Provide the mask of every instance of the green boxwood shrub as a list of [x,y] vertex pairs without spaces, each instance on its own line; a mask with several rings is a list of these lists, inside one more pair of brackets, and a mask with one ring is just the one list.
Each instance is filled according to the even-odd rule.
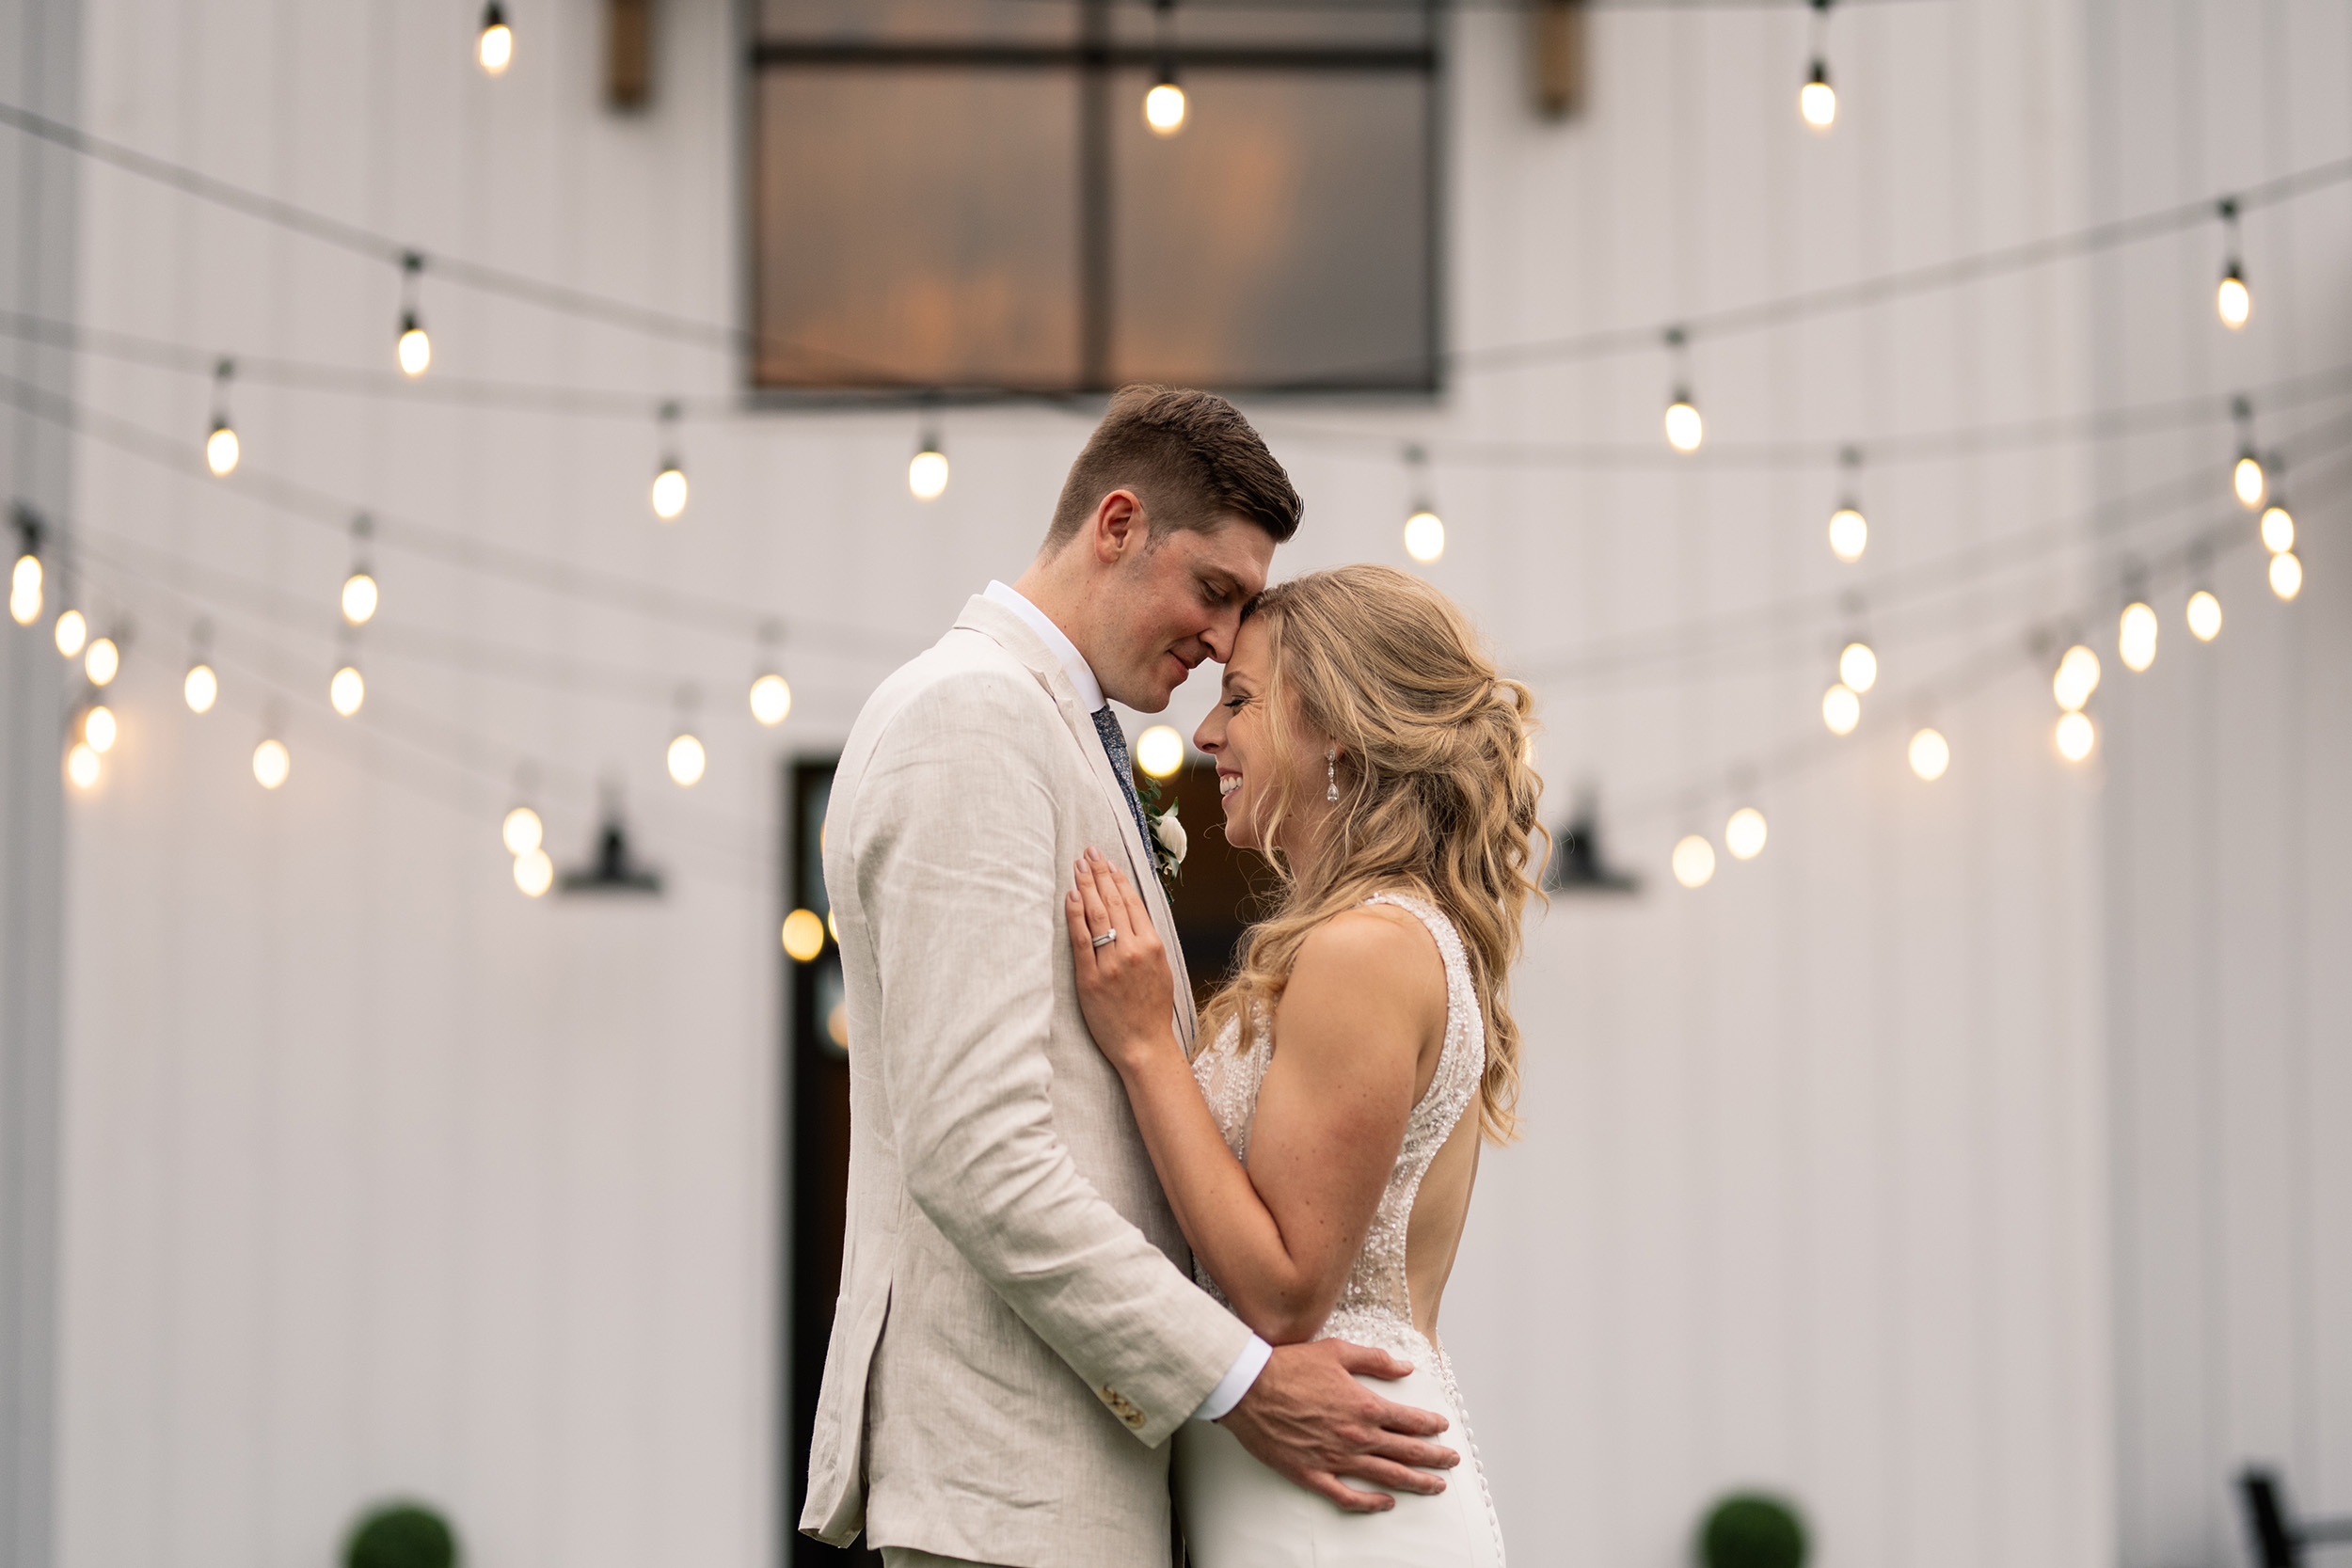
[[1781,1499],[1762,1494],[1743,1493],[1726,1496],[1709,1511],[1701,1527],[1699,1547],[1704,1568],[1802,1568],[1808,1551],[1804,1527],[1792,1507]]
[[454,1568],[458,1558],[457,1542],[449,1525],[434,1510],[417,1503],[393,1503],[377,1507],[364,1515],[353,1531],[344,1555],[345,1568]]

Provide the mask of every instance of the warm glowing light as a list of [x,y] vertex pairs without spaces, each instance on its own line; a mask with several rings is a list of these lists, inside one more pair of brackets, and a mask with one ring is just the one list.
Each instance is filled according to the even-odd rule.
[[1858,724],[1861,707],[1858,694],[1841,682],[1830,687],[1822,698],[1821,710],[1824,722],[1832,733],[1841,736],[1850,734]]
[[510,854],[521,857],[540,848],[544,841],[544,825],[538,814],[528,805],[516,805],[505,816],[501,825],[501,841]]
[[110,708],[103,705],[97,705],[87,710],[83,720],[83,737],[92,750],[102,754],[110,750],[118,736],[118,722]]
[[2237,497],[2248,509],[2261,505],[2265,488],[2265,478],[2262,465],[2256,457],[2249,453],[2238,458],[2233,469],[2233,482]]
[[1688,453],[1698,450],[1703,441],[1704,426],[1701,417],[1686,394],[1678,394],[1664,415],[1664,430],[1669,442],[1677,451]]
[[688,500],[688,482],[681,469],[673,462],[666,465],[651,483],[651,502],[654,513],[662,521],[673,521],[682,515]]
[[2081,711],[2070,711],[2061,715],[2057,723],[2054,736],[2055,744],[2060,754],[2069,762],[2081,762],[2090,754],[2096,744],[2096,729],[2091,720]]
[[287,747],[278,738],[269,736],[257,745],[252,759],[252,768],[255,779],[266,789],[275,790],[282,785],[290,776],[291,759]]
[[2265,546],[2275,554],[2291,550],[2295,544],[2296,531],[2293,517],[2283,505],[2274,504],[2264,512],[2260,525],[2261,536]]
[[1742,807],[1733,813],[1725,826],[1725,847],[1735,858],[1743,862],[1754,859],[1765,846],[1768,832],[1766,821],[1761,812],[1753,807]]
[[517,855],[514,866],[514,878],[516,887],[529,897],[537,898],[548,892],[554,882],[554,869],[550,857],[541,848],[535,847]]
[[502,74],[511,63],[513,51],[513,34],[503,17],[501,7],[493,0],[485,10],[477,49],[478,59],[482,69],[494,77]]
[[2081,643],[2066,650],[2053,677],[2053,692],[2058,705],[2068,712],[2079,711],[2098,687],[2101,676],[2101,665],[2095,652]]
[[42,607],[43,568],[38,557],[28,553],[17,559],[12,571],[9,605],[12,619],[20,626],[29,625],[40,617]]
[[1446,541],[1444,525],[1438,516],[1427,509],[1422,509],[1407,519],[1404,531],[1404,541],[1406,551],[1415,561],[1425,563],[1434,562],[1442,556]]
[[430,340],[426,332],[411,319],[399,338],[397,347],[398,361],[403,372],[412,378],[420,376],[430,367],[432,353]]
[[1175,774],[1182,767],[1184,757],[1184,743],[1179,732],[1170,725],[1159,724],[1148,727],[1138,736],[1135,750],[1136,766],[1150,777],[1164,779]]
[[1164,137],[1175,135],[1184,127],[1187,110],[1186,95],[1174,82],[1164,80],[1151,88],[1145,97],[1143,110],[1146,123],[1154,133]]
[[787,953],[797,961],[807,962],[818,957],[822,951],[826,938],[825,923],[814,911],[802,908],[793,910],[785,919],[782,928],[782,942]]
[[2153,609],[2143,602],[2134,602],[2123,610],[2120,619],[2118,643],[2119,656],[2126,667],[2134,673],[2143,673],[2153,664],[2157,649],[2159,620]]
[[208,466],[215,476],[226,476],[236,468],[240,455],[240,441],[234,430],[224,423],[215,426],[207,440],[205,451]]
[[342,592],[342,609],[346,621],[355,626],[363,624],[370,620],[378,607],[379,594],[377,582],[366,571],[356,571],[346,579]]
[[2243,279],[2238,266],[2233,261],[2219,285],[2217,293],[2217,310],[2223,325],[2233,330],[2244,327],[2250,316],[2250,293]]
[[2292,552],[2282,551],[2273,556],[2269,568],[2269,583],[2276,596],[2281,600],[2293,600],[2299,592],[2303,579],[2303,570],[2298,559]]
[[120,672],[120,654],[118,644],[111,639],[102,637],[89,643],[85,657],[85,673],[92,685],[103,687],[111,683]]
[[199,662],[189,668],[183,681],[183,697],[191,711],[199,715],[206,713],[214,706],[218,695],[218,682],[215,673],[209,665]]
[[1914,736],[1909,748],[1909,761],[1914,771],[1922,780],[1931,782],[1940,779],[1947,769],[1950,759],[1950,751],[1947,739],[1934,728],[1923,728]]
[[1855,641],[1848,644],[1841,652],[1838,668],[1842,683],[1857,694],[1867,692],[1875,684],[1878,673],[1878,663],[1873,650],[1866,643]]
[[949,472],[948,461],[935,445],[928,444],[911,460],[908,474],[909,490],[916,499],[928,501],[938,499],[947,486]]
[[1834,125],[1836,112],[1836,95],[1828,82],[1825,66],[1818,60],[1814,65],[1812,76],[1800,92],[1800,110],[1804,120],[1815,129],[1826,131]]
[[331,678],[329,690],[330,704],[339,714],[344,717],[355,716],[365,701],[365,682],[359,671],[354,666],[346,665],[338,670]]
[[768,673],[760,675],[752,684],[749,693],[749,704],[755,719],[764,726],[772,727],[782,722],[789,714],[792,699],[790,686],[779,673]]
[[1694,834],[1682,838],[1675,847],[1671,858],[1672,871],[1677,881],[1686,888],[1696,889],[1709,880],[1715,871],[1716,859],[1713,847],[1705,837]]
[[87,641],[87,625],[86,617],[77,610],[69,608],[60,613],[54,627],[55,643],[60,655],[69,659],[80,657]]
[[1834,514],[1829,526],[1829,540],[1834,555],[1841,562],[1850,563],[1859,560],[1865,552],[1867,544],[1868,529],[1864,514],[1851,506],[1842,507]]
[[836,911],[829,908],[825,917],[825,927],[830,938],[837,943],[839,940],[839,933],[837,922]]
[[2210,591],[2199,590],[2189,597],[2186,607],[2186,620],[2190,630],[2200,641],[2209,641],[2218,635],[2222,623],[2222,612],[2217,599]]
[[674,781],[682,786],[691,786],[703,777],[707,765],[706,752],[698,738],[691,734],[681,734],[674,738],[667,751],[667,768]]
[[98,752],[87,742],[76,742],[67,752],[65,767],[67,777],[78,788],[86,790],[94,786],[100,777],[101,766]]

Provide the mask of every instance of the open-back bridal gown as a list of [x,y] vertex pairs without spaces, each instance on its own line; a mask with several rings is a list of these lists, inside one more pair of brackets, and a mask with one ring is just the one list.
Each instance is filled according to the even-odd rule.
[[[1391,1512],[1353,1515],[1260,1465],[1222,1426],[1192,1421],[1178,1432],[1176,1492],[1192,1568],[1503,1568],[1500,1528],[1450,1363],[1416,1320],[1408,1281],[1408,1239],[1422,1180],[1466,1115],[1474,1116],[1486,1063],[1486,1034],[1461,941],[1446,915],[1416,896],[1384,893],[1370,899],[1409,911],[1427,927],[1442,957],[1447,984],[1447,1018],[1441,1055],[1429,1085],[1410,1113],[1405,1137],[1368,1234],[1332,1313],[1317,1334],[1385,1350],[1413,1364],[1414,1372],[1400,1382],[1360,1379],[1389,1400],[1438,1412],[1453,1424],[1438,1440],[1463,1451],[1443,1493],[1434,1497],[1398,1493]],[[1261,1022],[1246,1050],[1237,1050],[1238,1022],[1229,1022],[1219,1039],[1193,1061],[1195,1075],[1228,1146],[1246,1164],[1257,1098],[1274,1049],[1270,1031]],[[1221,1302],[1226,1301],[1216,1281],[1196,1262],[1199,1282]],[[1443,1246],[1448,1262],[1457,1234],[1423,1243]]]

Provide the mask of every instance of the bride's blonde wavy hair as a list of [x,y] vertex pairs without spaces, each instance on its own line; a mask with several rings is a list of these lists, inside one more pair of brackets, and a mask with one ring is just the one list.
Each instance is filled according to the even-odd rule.
[[[1233,973],[1205,1006],[1200,1038],[1214,1041],[1228,1020],[1272,1016],[1305,940],[1321,923],[1383,891],[1415,892],[1448,914],[1462,938],[1488,1038],[1480,1101],[1484,1134],[1501,1144],[1516,1134],[1521,1036],[1507,1005],[1508,971],[1521,949],[1521,915],[1540,867],[1534,850],[1540,782],[1528,761],[1533,703],[1525,685],[1499,676],[1461,610],[1423,580],[1388,566],[1359,564],[1311,574],[1267,588],[1244,612],[1266,627],[1270,657],[1264,702],[1272,739],[1288,760],[1256,809],[1255,838],[1280,879],[1278,908],[1246,935]],[[1339,751],[1339,795],[1320,852],[1303,879],[1271,847],[1305,790],[1326,789],[1325,768],[1311,768],[1294,724],[1330,737]]]

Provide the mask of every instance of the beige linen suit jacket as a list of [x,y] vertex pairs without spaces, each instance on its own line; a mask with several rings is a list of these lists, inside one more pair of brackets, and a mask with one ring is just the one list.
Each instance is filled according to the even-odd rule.
[[1178,1028],[1189,1046],[1193,1020],[1175,934],[1148,854],[1088,714],[1055,654],[1010,610],[976,596],[942,641],[882,683],[851,730],[830,795],[823,865],[844,966],[850,1063],[851,1142],[843,1278],[818,1403],[802,1530],[840,1544],[853,1538],[1017,1568],[1166,1568],[1169,1548],[1167,1439],[1215,1387],[1247,1344],[1249,1330],[1191,1283],[1184,1246],[1116,1074],[1092,1043],[1076,1000],[1062,900],[1074,860],[1093,846],[1142,888],[1178,973]]

